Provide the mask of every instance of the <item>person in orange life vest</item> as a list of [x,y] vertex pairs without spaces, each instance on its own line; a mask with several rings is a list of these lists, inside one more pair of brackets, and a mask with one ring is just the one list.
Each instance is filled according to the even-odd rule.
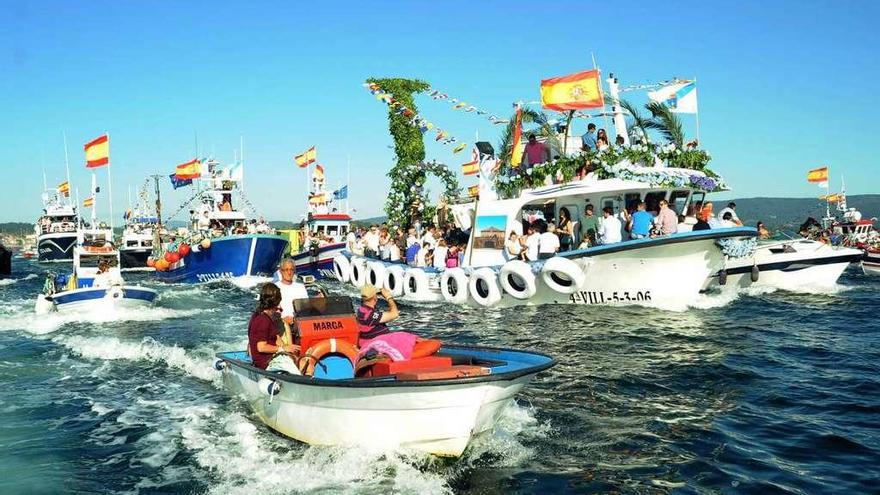
[[[411,333],[398,331],[393,332],[388,328],[387,324],[399,318],[400,312],[390,291],[384,287],[380,292],[375,286],[367,284],[361,289],[362,303],[355,314],[359,330],[359,345],[363,354],[367,348],[374,347],[377,351],[390,355],[395,360],[404,360],[428,356],[434,354],[441,346],[440,340],[423,339]],[[388,302],[388,310],[383,311],[377,308],[379,293]]]

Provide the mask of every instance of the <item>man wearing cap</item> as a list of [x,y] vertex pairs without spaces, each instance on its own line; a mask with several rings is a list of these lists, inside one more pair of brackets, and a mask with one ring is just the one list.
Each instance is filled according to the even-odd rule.
[[[356,315],[361,340],[368,340],[389,333],[386,323],[396,320],[400,315],[397,305],[390,291],[386,288],[382,288],[380,292],[374,285],[366,284],[361,288],[362,304],[358,309]],[[385,312],[376,308],[378,300],[378,294],[381,294],[388,304],[389,308]]]
[[[399,318],[400,313],[390,291],[385,288],[379,290],[374,286],[367,284],[361,288],[362,303],[355,314],[358,325],[359,335],[358,343],[362,356],[371,351],[388,356],[395,361],[399,361],[428,356],[438,351],[442,345],[441,341],[433,339],[423,339],[412,333],[401,331],[391,331],[386,324]],[[378,293],[387,301],[389,308],[385,311],[377,309]]]

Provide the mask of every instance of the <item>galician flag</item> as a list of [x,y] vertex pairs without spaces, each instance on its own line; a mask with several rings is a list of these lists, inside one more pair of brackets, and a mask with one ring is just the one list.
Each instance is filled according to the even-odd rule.
[[694,114],[698,112],[697,93],[695,82],[691,81],[684,81],[663,87],[656,91],[649,92],[648,96],[652,101],[664,104],[674,113],[690,113]]

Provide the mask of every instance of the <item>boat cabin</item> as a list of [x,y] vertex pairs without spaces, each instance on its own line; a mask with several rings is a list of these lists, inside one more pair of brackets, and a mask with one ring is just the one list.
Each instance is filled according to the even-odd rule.
[[327,214],[310,214],[307,220],[307,229],[311,235],[321,238],[328,238],[335,242],[343,242],[346,235],[349,231],[351,218],[348,214],[340,213],[331,213]]

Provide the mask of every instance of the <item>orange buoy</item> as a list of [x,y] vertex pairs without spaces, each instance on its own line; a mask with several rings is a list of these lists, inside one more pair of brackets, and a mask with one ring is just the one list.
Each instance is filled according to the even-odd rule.
[[209,249],[211,245],[211,243],[210,239],[206,238],[202,240],[200,244],[203,249]]
[[176,252],[172,252],[168,251],[170,252],[166,252],[164,256],[164,260],[166,261],[170,264],[176,263],[180,258],[179,254]]
[[186,256],[190,253],[191,249],[189,245],[185,243],[181,243],[178,248],[177,252],[181,258],[185,257]]
[[346,341],[333,338],[322,340],[311,346],[303,355],[299,360],[299,367],[304,376],[313,376],[317,362],[326,355],[331,354],[341,354],[351,361],[353,367],[357,363],[358,350],[354,345]]
[[157,271],[165,271],[169,268],[169,264],[165,259],[161,258],[155,261],[155,267]]

